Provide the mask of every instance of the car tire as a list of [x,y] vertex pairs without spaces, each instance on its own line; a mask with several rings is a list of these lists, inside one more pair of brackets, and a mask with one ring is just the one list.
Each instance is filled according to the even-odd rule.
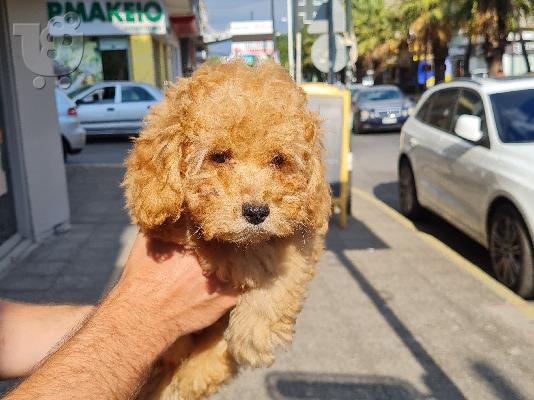
[[522,297],[527,299],[534,298],[534,256],[533,245],[526,226],[523,219],[515,207],[510,204],[503,204],[496,209],[491,215],[489,225],[489,250],[492,267],[496,277],[499,281]]
[[360,115],[358,112],[353,114],[352,132],[357,135],[362,133],[362,130],[360,120]]
[[423,210],[418,200],[414,174],[411,166],[408,160],[404,160],[400,162],[398,183],[399,187],[399,201],[401,212],[407,217],[413,220],[416,220],[422,218]]

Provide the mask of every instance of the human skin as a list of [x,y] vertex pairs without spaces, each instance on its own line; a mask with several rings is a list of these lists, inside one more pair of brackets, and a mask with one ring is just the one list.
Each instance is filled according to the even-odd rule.
[[121,279],[104,300],[89,316],[80,329],[49,357],[20,385],[4,398],[9,400],[30,398],[49,399],[65,398],[88,399],[125,399],[133,397],[143,382],[155,360],[179,337],[199,330],[213,324],[236,303],[238,294],[235,290],[224,288],[213,278],[208,278],[203,275],[195,255],[184,251],[175,245],[154,241],[139,233]]
[[0,379],[11,379],[26,376],[31,370],[36,365],[67,335],[77,329],[85,319],[93,311],[94,305],[47,305],[29,304],[0,300]]

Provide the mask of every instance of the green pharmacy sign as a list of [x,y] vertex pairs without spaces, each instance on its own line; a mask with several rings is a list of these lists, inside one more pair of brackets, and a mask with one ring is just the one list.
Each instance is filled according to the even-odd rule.
[[77,13],[81,21],[81,33],[89,35],[109,35],[132,34],[143,34],[147,33],[162,34],[166,34],[166,19],[163,6],[159,1],[128,1],[124,2],[116,1],[47,1],[48,19],[71,12]]

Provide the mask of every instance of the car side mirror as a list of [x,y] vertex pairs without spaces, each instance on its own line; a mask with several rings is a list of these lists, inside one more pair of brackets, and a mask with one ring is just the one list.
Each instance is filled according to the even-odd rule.
[[481,130],[481,118],[477,116],[464,114],[459,116],[457,120],[455,125],[454,132],[460,137],[469,141],[474,142],[479,142],[483,137],[483,133]]

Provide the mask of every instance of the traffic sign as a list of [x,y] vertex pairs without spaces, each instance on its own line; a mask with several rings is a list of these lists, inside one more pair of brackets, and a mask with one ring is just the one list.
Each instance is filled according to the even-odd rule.
[[[316,39],[311,49],[311,55],[312,61],[315,67],[322,72],[327,73],[329,68],[328,39],[328,34],[323,34]],[[339,35],[335,35],[335,42],[334,51],[335,55],[334,60],[334,67],[333,65],[334,72],[338,72],[346,66],[347,62],[347,52],[343,41]]]
[[[307,29],[309,34],[319,34],[328,33],[328,15],[327,10],[328,2],[324,2],[318,9],[313,22],[309,25]],[[332,0],[333,16],[333,20],[334,32],[338,33],[345,32],[346,28],[346,23],[345,14],[342,5],[341,0]]]

